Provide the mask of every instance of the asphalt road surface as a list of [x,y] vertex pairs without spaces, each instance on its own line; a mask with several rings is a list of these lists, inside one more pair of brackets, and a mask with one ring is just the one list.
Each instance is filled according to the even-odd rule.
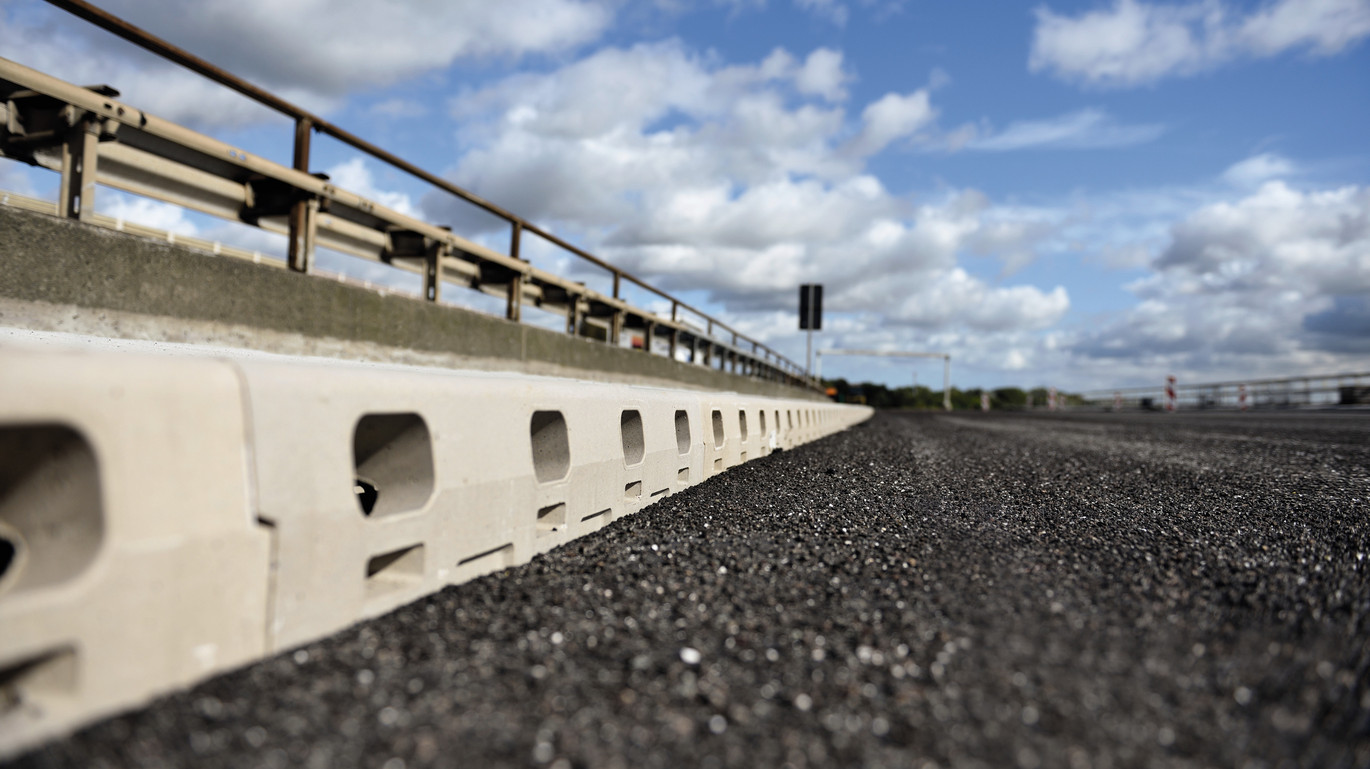
[[335,767],[514,766],[581,767],[771,766],[1106,767],[1370,767],[1370,414],[882,415],[841,435],[750,463],[521,567],[447,590],[388,615],[85,730],[18,761],[23,766]]

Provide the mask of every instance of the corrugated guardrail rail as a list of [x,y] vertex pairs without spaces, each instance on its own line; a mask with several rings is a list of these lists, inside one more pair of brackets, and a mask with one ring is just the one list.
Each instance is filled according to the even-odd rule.
[[164,345],[83,338],[83,347],[66,350],[67,337],[26,331],[0,340],[0,516],[0,756],[225,669],[313,640],[452,584],[522,562],[736,465],[843,429],[870,416],[870,409],[823,402],[596,383],[512,374],[478,373],[213,350],[153,350]]
[[[0,59],[0,155],[56,171],[62,175],[57,214],[100,224],[93,203],[97,183],[229,220],[246,222],[288,237],[287,265],[298,272],[311,272],[317,246],[423,275],[425,298],[439,302],[444,283],[453,283],[505,298],[505,317],[520,322],[525,304],[565,315],[567,333],[622,344],[625,329],[641,330],[643,351],[656,352],[655,338],[665,338],[663,354],[725,371],[820,390],[801,366],[698,309],[545,230],[310,113],[86,3],[67,0],[49,1],[296,120],[292,167],[285,167],[115,100],[119,92],[108,86],[79,87],[6,59]],[[311,132],[324,133],[506,221],[512,227],[508,254],[500,253],[440,226],[408,216],[330,183],[326,177],[309,171]],[[534,235],[609,273],[613,289],[609,295],[535,267],[520,257],[524,233]],[[662,316],[624,301],[620,291],[625,280],[670,303],[670,315]]]

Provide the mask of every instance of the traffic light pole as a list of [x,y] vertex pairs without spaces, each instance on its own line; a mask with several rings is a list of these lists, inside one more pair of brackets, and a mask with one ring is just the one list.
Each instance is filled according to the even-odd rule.
[[814,376],[813,339],[813,331],[822,329],[822,302],[823,288],[821,284],[804,284],[799,287],[799,330],[807,330],[806,353],[806,375]]
[[812,376],[814,372],[813,365],[813,329],[810,327],[807,332],[806,365],[806,373]]

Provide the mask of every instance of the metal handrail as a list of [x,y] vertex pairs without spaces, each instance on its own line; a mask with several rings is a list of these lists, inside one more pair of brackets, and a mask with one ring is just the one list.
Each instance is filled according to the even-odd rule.
[[[1231,406],[1242,408],[1249,407],[1328,404],[1346,397],[1345,390],[1349,385],[1352,390],[1365,390],[1370,372],[1338,372],[1340,373],[1304,375],[1286,377],[1190,383],[1090,390],[1080,394],[1087,403],[1105,405],[1111,402],[1117,407],[1123,404],[1142,405],[1149,400],[1155,405],[1169,403],[1179,406],[1189,404],[1204,408]],[[1355,395],[1352,402],[1366,396]]]
[[[1177,390],[1195,390],[1246,386],[1251,387],[1309,381],[1370,378],[1370,372],[1338,372],[1340,373],[1305,375],[1273,378],[1234,380],[1215,382],[1179,383],[1175,386]],[[1113,397],[1114,393],[1124,395],[1146,394],[1163,390],[1163,384],[1157,385],[1094,389],[1082,392],[1082,397],[1089,399]]]
[[[727,324],[581,248],[479,196],[392,153],[185,50],[82,0],[45,0],[53,5],[166,59],[193,71],[296,121],[293,161],[294,169],[308,173],[311,130],[323,133],[501,218],[512,226],[510,256],[519,258],[521,233],[529,232],[609,272],[613,277],[613,298],[620,299],[620,283],[625,280],[673,304],[671,318],[674,322],[682,308],[707,320],[710,336],[716,328],[730,334],[733,348],[741,349],[740,342],[750,345],[754,354],[761,353],[759,360],[806,382],[810,388],[822,390],[820,386],[803,374],[803,369],[771,348],[738,332]],[[296,253],[298,238],[294,236],[304,217],[302,210],[292,215],[289,262],[292,269],[304,271],[305,255]]]

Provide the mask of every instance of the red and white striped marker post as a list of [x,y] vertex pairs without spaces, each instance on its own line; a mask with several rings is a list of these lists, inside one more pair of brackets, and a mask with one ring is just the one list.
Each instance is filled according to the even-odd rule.
[[1048,391],[1048,410],[1053,411],[1057,410],[1058,402],[1057,388],[1051,387]]
[[1165,390],[1165,409],[1170,412],[1175,411],[1177,402],[1176,387],[1176,376],[1167,376]]
[[1247,388],[1245,384],[1240,384],[1238,391],[1238,399],[1239,409],[1242,411],[1246,411],[1248,407],[1248,403]]
[[1123,401],[1122,396],[1120,392],[1115,392],[1113,400],[1113,411],[1121,411],[1123,407]]
[[990,394],[982,392],[980,399],[981,401],[981,408],[982,412],[988,412],[990,409]]

